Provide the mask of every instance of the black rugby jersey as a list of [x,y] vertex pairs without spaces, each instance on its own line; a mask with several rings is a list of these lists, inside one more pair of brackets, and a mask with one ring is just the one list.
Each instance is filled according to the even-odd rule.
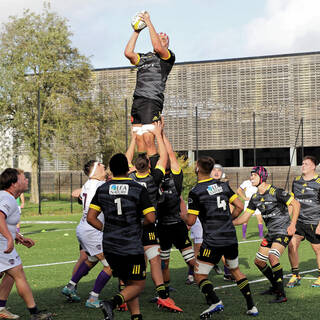
[[142,237],[142,229],[141,218],[142,214],[146,214],[155,210],[150,201],[146,188],[129,178],[114,178],[98,188],[94,197],[91,202],[90,207],[95,210],[103,212],[105,219],[103,234],[103,251],[120,255],[135,255],[144,253],[141,237]]
[[203,248],[212,247],[220,247],[232,245],[237,243],[236,231],[232,222],[232,218],[229,206],[229,203],[233,202],[238,196],[233,192],[228,183],[211,178],[205,180],[199,181],[195,187],[189,192],[188,203],[188,214],[198,215],[203,228]]
[[174,224],[183,221],[180,215],[180,196],[182,192],[183,172],[180,167],[180,170],[176,172],[172,170],[169,175],[165,175],[162,181],[159,189],[160,197],[158,202],[157,213],[157,220],[159,224],[168,225]]
[[318,224],[320,220],[320,204],[319,200],[320,192],[320,179],[317,174],[314,178],[309,181],[304,180],[302,176],[296,177],[292,184],[292,191],[295,197],[300,203],[300,213],[297,221],[307,224]]
[[141,175],[137,172],[133,172],[128,176],[146,188],[148,192],[150,201],[155,208],[157,208],[157,203],[159,195],[159,186],[164,176],[164,169],[161,168],[157,166],[154,170],[151,167],[150,173],[149,173],[145,175]]
[[166,81],[175,61],[175,56],[172,51],[168,50],[170,54],[169,58],[167,59],[160,58],[159,54],[153,52],[149,52],[145,54],[141,53],[138,53],[139,59],[138,63],[136,65],[138,69],[137,73],[137,77],[136,86],[134,93],[134,97],[142,97],[151,99],[156,100],[163,103],[164,99],[164,93]]
[[256,209],[259,209],[268,230],[268,235],[272,236],[277,235],[287,235],[287,229],[291,222],[287,207],[291,202],[295,198],[284,190],[280,188],[276,188],[275,186],[269,185],[267,189],[263,195],[258,192],[253,195],[250,200],[248,206],[246,210],[251,213],[254,213]]

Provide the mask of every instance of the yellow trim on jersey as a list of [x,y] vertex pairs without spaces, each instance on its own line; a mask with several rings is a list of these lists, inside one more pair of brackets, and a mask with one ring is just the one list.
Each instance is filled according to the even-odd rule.
[[266,190],[266,191],[270,189],[271,187],[271,185],[269,184]]
[[235,194],[229,199],[229,203],[232,203],[237,197],[238,199],[238,195],[236,194]]
[[161,170],[161,171],[165,176],[165,169],[162,167],[158,165],[154,168],[157,169]]
[[133,65],[137,66],[139,64],[140,60],[141,59],[139,54],[137,52],[138,61],[134,64]]
[[188,209],[188,213],[194,215],[199,215],[199,211],[197,210]]
[[90,203],[89,208],[96,210],[95,211],[101,212],[101,207],[98,206],[93,204],[91,204]]
[[127,177],[113,177],[112,180],[133,180],[131,178]]
[[181,169],[180,167],[178,171],[171,169],[171,172],[175,175],[177,175],[181,173]]
[[294,179],[297,181],[301,179],[301,176],[298,176]]
[[147,178],[145,177],[149,176],[149,171],[148,173],[144,175],[139,175],[141,174],[136,173],[136,177],[139,178]]
[[213,178],[210,178],[206,179],[198,181],[198,183],[208,182],[209,181],[213,180]]
[[129,169],[130,168],[134,167],[132,163],[130,163],[129,165]]
[[170,59],[171,55],[170,51],[168,50],[167,50],[169,54],[170,55],[166,58],[161,57],[162,60],[166,60]]
[[246,208],[246,211],[250,213],[251,214],[252,214],[256,211],[248,208]]
[[290,204],[294,198],[292,195],[291,195],[287,202],[286,203],[287,206],[290,205]]
[[151,212],[155,212],[155,208],[153,206],[148,208],[147,208],[143,210],[143,214],[145,215]]
[[316,174],[313,179],[317,179],[319,176],[320,175]]

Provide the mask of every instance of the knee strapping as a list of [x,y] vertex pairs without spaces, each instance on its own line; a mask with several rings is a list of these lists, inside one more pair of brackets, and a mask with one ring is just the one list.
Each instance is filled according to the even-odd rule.
[[279,253],[279,250],[276,249],[272,249],[269,251],[269,255],[274,255],[275,256],[279,259],[281,255],[280,251]]
[[101,264],[102,263],[104,267],[108,267],[109,265],[107,261],[105,260],[107,259],[100,260]]
[[168,260],[170,257],[171,249],[167,250],[160,250],[160,256],[161,260]]
[[212,265],[205,263],[202,262],[197,260],[197,262],[198,266],[195,266],[194,273],[198,274],[207,275],[209,274],[213,267]]
[[256,257],[256,259],[264,262],[268,262],[268,256],[264,255],[259,252],[257,252]]
[[232,259],[225,259],[226,261],[227,267],[232,270],[238,268],[239,264],[238,260],[238,256],[237,258],[230,260]]
[[191,247],[191,249],[187,249],[181,252],[182,255],[186,263],[187,263],[196,257],[194,255],[194,251]]
[[158,256],[159,254],[159,250],[160,246],[156,245],[151,247],[145,251],[145,256],[146,254],[147,258],[149,261],[154,258]]
[[99,259],[95,256],[88,256],[88,261],[94,263],[98,261]]

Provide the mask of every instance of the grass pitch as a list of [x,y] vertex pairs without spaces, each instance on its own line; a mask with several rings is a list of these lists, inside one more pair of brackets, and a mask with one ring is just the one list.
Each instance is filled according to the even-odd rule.
[[[85,308],[84,304],[94,284],[95,278],[101,270],[100,263],[85,277],[81,280],[78,286],[78,292],[82,299],[81,303],[68,303],[61,293],[62,287],[69,281],[74,264],[71,262],[78,259],[78,245],[75,233],[75,229],[80,217],[79,213],[74,215],[50,215],[21,217],[23,221],[29,221],[22,224],[21,232],[36,241],[36,245],[30,249],[20,246],[17,249],[22,259],[26,274],[39,308],[49,310],[57,314],[56,319],[82,319],[103,320],[102,311]],[[289,302],[277,305],[267,303],[271,297],[258,295],[260,292],[268,288],[269,284],[253,264],[254,257],[259,246],[258,231],[256,221],[253,217],[248,224],[247,242],[241,243],[241,230],[238,226],[239,252],[239,261],[242,272],[246,274],[249,281],[253,281],[250,285],[255,301],[260,313],[258,319],[291,319],[318,319],[318,304],[320,293],[320,288],[310,288],[313,280],[318,274],[314,271],[308,271],[317,269],[315,256],[310,246],[306,241],[302,242],[300,249],[300,271],[306,271],[299,287],[286,290]],[[185,311],[181,314],[176,314],[161,310],[148,301],[154,296],[154,287],[149,273],[145,290],[140,299],[141,310],[145,320],[157,320],[161,319],[170,320],[190,320],[199,319],[199,314],[207,307],[203,296],[195,285],[189,286],[185,285],[187,268],[179,252],[174,250],[171,255],[171,284],[177,291],[171,293],[171,297],[175,300],[176,304]],[[219,320],[236,319],[247,319],[245,300],[237,287],[223,280],[223,276],[217,275],[212,270],[210,277],[217,289],[217,293],[225,305],[225,311],[212,317]],[[28,319],[29,315],[24,303],[14,288],[9,298],[7,305],[13,313],[19,314],[22,319]],[[117,279],[111,279],[101,293],[101,298],[109,298],[117,292]],[[290,273],[290,267],[286,251],[281,259],[285,274]],[[130,319],[129,312],[115,312],[115,320]],[[40,220],[44,224],[39,224]]]

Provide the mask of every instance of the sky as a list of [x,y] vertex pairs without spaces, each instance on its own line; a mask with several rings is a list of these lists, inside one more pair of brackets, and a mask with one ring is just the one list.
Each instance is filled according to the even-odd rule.
[[[129,66],[129,61],[123,56],[124,49],[132,33],[131,20],[136,13],[143,10],[147,10],[157,31],[167,33],[170,38],[170,49],[176,54],[176,62],[198,61],[266,55],[316,51],[320,50],[320,21],[319,17],[320,7],[320,0],[115,0],[50,0],[51,8],[61,16],[65,17],[73,34],[73,46],[78,48],[80,52],[90,58],[93,68],[103,68]],[[43,0],[0,0],[0,23],[7,23],[10,15],[21,16],[25,8],[38,13],[43,9]],[[136,47],[136,52],[146,52],[152,49],[148,30],[144,29],[140,34]]]

